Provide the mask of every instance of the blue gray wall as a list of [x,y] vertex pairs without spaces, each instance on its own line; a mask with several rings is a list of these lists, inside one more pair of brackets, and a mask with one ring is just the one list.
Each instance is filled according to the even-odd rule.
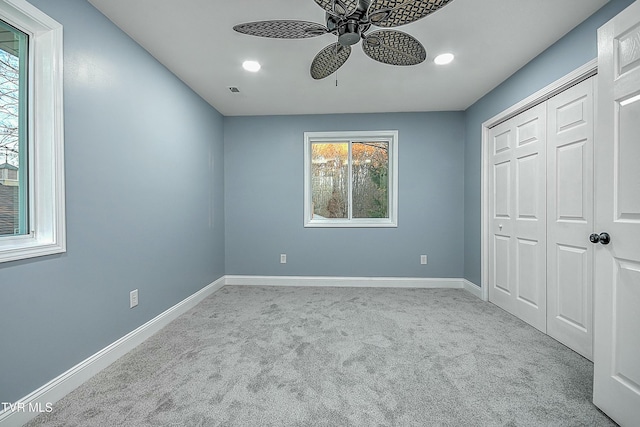
[[[463,277],[463,153],[464,130],[463,113],[432,113],[243,117],[224,117],[225,146],[226,274],[340,276]],[[303,135],[304,131],[383,130],[399,130],[399,211],[397,228],[373,229],[303,228]],[[419,254],[428,254],[428,265],[419,265]],[[287,253],[287,264],[279,264],[280,253]]]
[[465,152],[464,157],[465,181],[464,200],[465,212],[464,277],[477,285],[481,285],[481,127],[482,123],[588,62],[597,57],[597,29],[634,1],[632,0],[612,0],[606,5],[529,63],[486,95],[465,111]]
[[[224,269],[223,118],[87,2],[75,0],[32,0],[33,4],[64,25],[64,75],[67,233],[68,251],[64,254],[0,264],[0,323],[3,333],[0,355],[0,402],[14,402],[223,275]],[[129,310],[129,290],[139,289],[140,305]]]

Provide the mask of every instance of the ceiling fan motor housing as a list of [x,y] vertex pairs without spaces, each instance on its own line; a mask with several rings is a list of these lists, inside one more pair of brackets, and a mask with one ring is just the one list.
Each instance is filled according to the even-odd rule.
[[360,41],[361,37],[361,32],[359,23],[355,20],[350,19],[345,21],[341,22],[338,28],[338,41],[341,45],[346,46],[354,45]]

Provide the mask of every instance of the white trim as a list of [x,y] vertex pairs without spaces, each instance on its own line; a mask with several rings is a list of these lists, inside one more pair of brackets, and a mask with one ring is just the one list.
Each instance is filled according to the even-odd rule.
[[481,287],[465,279],[462,279],[463,283],[463,288],[467,291],[475,296],[480,299],[483,299],[482,291]]
[[490,129],[526,110],[541,103],[574,85],[583,81],[597,74],[597,58],[596,58],[521,101],[510,107],[483,123],[481,129],[482,141],[481,158],[481,277],[482,299],[487,302],[489,298],[488,286],[489,282],[489,215],[490,211],[489,202],[489,173],[490,169],[489,140],[489,133]]
[[273,286],[292,287],[296,286],[305,287],[359,287],[382,288],[443,288],[466,289],[463,282],[464,279],[456,278],[421,278],[399,277],[346,277],[324,276],[263,276],[241,275],[227,275],[225,281],[225,285],[262,286]]
[[538,91],[526,98],[503,111],[483,123],[483,127],[491,128],[541,103],[571,87],[597,74],[597,58],[594,59]]
[[[304,227],[334,228],[379,227],[397,227],[398,215],[398,130],[388,130],[386,131],[351,131],[329,132],[304,132],[304,217],[303,221]],[[351,218],[351,203],[349,207],[349,218],[343,219],[321,219],[313,218],[311,194],[312,193],[310,176],[311,172],[311,145],[315,142],[359,142],[362,141],[387,141],[389,145],[389,185],[388,189],[389,205],[389,218]],[[352,199],[351,170],[349,170],[349,200]],[[351,158],[351,143],[349,149],[349,158]]]
[[[78,364],[20,400],[15,404],[22,404],[24,408],[34,407],[45,408],[48,403],[53,404],[120,358],[174,320],[195,306],[208,296],[216,292],[225,285],[225,277],[223,276],[134,330]],[[17,411],[8,410],[0,412],[0,427],[21,425],[36,417],[39,412]]]
[[29,220],[29,234],[24,236],[7,236],[0,238],[0,262],[8,261],[65,252],[66,247],[64,161],[63,72],[63,26],[24,0],[2,0],[0,4],[0,16],[10,24],[29,35],[29,143],[29,203],[30,207]]

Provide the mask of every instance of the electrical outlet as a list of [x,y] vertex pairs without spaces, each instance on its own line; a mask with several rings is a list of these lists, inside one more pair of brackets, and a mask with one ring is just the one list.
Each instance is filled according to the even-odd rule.
[[287,255],[285,254],[280,254],[280,263],[282,264],[286,264],[287,260]]
[[133,308],[137,306],[138,304],[138,290],[136,289],[130,292],[130,308]]
[[427,255],[421,255],[420,258],[420,262],[422,265],[426,265],[427,263]]

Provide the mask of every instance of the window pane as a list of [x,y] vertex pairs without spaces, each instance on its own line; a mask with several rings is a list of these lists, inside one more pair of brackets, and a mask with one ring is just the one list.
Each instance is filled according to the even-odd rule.
[[348,143],[312,143],[311,148],[311,176],[312,198],[312,210],[314,219],[331,218],[348,218]]
[[26,122],[26,81],[27,35],[0,20],[0,236],[7,235],[26,234],[28,229],[27,218],[27,199]]
[[353,185],[352,189],[353,209],[353,218],[389,218],[388,188],[389,184],[389,142],[353,142],[352,147],[352,165]]

